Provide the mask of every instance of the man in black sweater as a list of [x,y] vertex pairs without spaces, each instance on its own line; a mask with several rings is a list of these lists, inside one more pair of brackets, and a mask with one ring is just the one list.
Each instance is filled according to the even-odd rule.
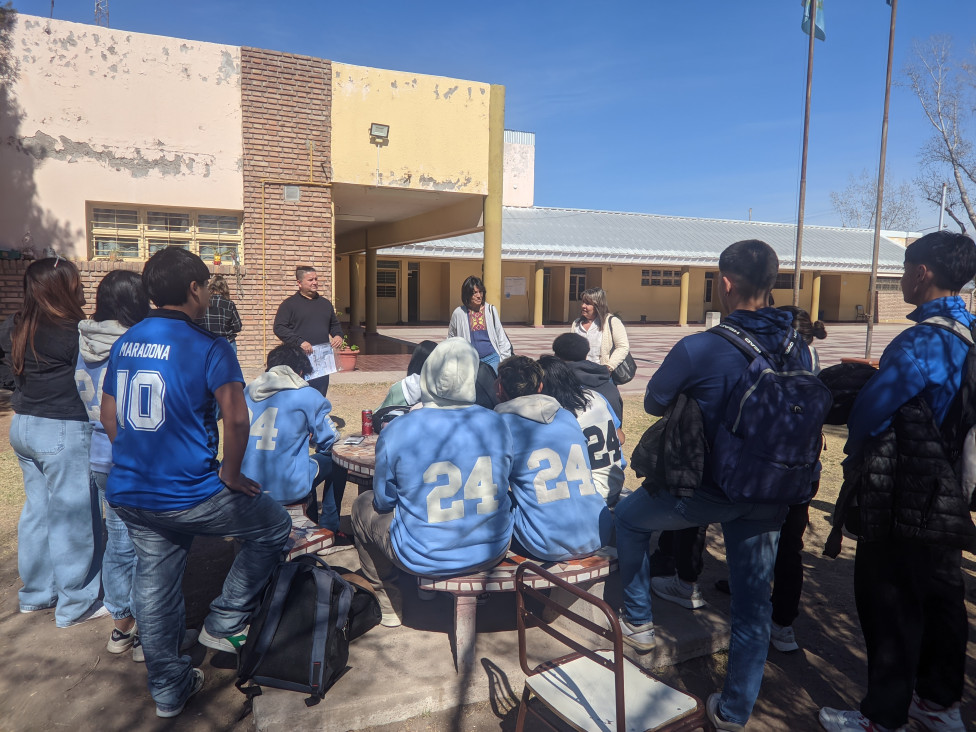
[[[273,332],[284,344],[298,346],[307,354],[312,355],[313,346],[328,343],[336,350],[342,345],[343,336],[341,324],[331,302],[317,293],[317,273],[312,266],[300,266],[295,269],[298,286],[298,292],[284,300],[279,307],[274,320]],[[329,384],[329,375],[309,380],[309,385],[317,389],[322,395],[326,396]]]

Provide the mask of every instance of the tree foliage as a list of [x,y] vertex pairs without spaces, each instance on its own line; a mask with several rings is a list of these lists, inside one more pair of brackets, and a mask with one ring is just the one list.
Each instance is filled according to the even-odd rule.
[[[877,177],[865,169],[858,175],[849,175],[847,187],[841,191],[830,191],[830,197],[834,208],[840,216],[843,227],[864,228],[874,228],[877,197]],[[881,228],[893,230],[912,230],[918,225],[918,213],[911,184],[904,182],[894,185],[886,174],[884,185],[881,218]]]
[[953,54],[951,39],[947,36],[933,36],[926,41],[914,43],[912,58],[905,70],[906,81],[920,102],[923,112],[934,131],[920,151],[921,172],[915,183],[926,200],[940,206],[943,182],[948,184],[945,212],[965,233],[968,222],[976,230],[976,210],[970,197],[970,188],[976,184],[976,159],[973,142],[976,101],[976,53],[971,52],[967,58],[959,60]]

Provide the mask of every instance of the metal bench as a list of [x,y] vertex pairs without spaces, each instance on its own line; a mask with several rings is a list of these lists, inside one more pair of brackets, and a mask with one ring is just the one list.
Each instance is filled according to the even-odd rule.
[[[617,569],[617,557],[615,548],[605,547],[588,557],[562,562],[541,562],[524,557],[511,552],[496,566],[478,573],[450,578],[439,578],[417,577],[420,590],[450,593],[455,598],[454,634],[456,670],[471,669],[475,661],[476,621],[478,596],[486,593],[505,592],[516,592],[515,575],[519,565],[527,561],[532,561],[565,582],[576,585],[582,583],[604,579]],[[553,586],[550,582],[536,575],[530,575],[526,580],[529,585],[537,589],[545,589]]]

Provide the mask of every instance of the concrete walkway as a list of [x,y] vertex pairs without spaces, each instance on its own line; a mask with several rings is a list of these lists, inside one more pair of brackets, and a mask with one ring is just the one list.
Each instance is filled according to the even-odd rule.
[[[356,338],[364,348],[355,371],[335,374],[332,378],[334,383],[368,383],[403,379],[413,346],[423,340],[442,341],[446,336],[446,325],[428,326],[392,326],[380,328],[378,337]],[[687,335],[704,330],[703,326],[686,327],[628,324],[627,331],[632,353],[638,366],[636,377],[620,389],[623,394],[643,393],[648,381],[676,342]],[[814,342],[824,367],[836,364],[844,357],[861,357],[865,356],[866,326],[862,324],[827,324],[827,339]],[[553,340],[568,329],[563,325],[540,328],[507,325],[506,329],[516,353],[536,358],[545,353],[551,353]],[[878,358],[890,341],[910,324],[881,324],[874,327],[872,342],[872,357]]]

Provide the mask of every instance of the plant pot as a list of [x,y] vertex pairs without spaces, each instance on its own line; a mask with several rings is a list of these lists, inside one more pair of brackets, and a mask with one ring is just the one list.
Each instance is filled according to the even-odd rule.
[[335,353],[338,370],[343,371],[351,371],[355,370],[359,351],[339,351]]

